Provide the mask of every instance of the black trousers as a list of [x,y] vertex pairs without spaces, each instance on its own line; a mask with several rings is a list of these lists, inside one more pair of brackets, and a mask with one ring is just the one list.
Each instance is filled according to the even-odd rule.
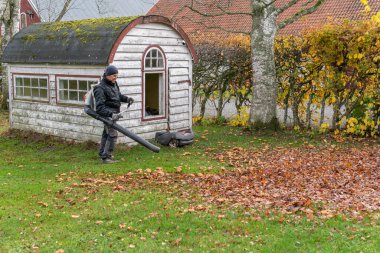
[[102,135],[99,151],[99,156],[103,159],[111,158],[116,145],[118,133],[117,130],[114,129],[104,124],[104,129]]

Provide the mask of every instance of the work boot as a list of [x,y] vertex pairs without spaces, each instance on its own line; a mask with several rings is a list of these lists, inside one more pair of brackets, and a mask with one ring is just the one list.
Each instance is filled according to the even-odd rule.
[[105,158],[107,159],[102,159],[102,163],[105,164],[111,164],[119,162],[116,160],[114,160],[110,158]]

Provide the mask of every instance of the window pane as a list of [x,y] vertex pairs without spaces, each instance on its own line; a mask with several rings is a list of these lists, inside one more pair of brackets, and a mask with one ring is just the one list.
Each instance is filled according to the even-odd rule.
[[62,90],[60,91],[59,92],[59,99],[62,100],[68,100],[68,91],[66,90]]
[[80,80],[79,83],[79,90],[83,90],[86,91],[87,89],[87,81],[83,80]]
[[47,79],[39,79],[39,87],[44,88],[46,88],[46,90],[48,86],[47,85]]
[[158,62],[158,67],[164,67],[163,64],[163,59],[159,59]]
[[152,57],[157,57],[157,51],[158,50],[154,49],[150,52],[152,52]]
[[33,87],[38,87],[39,86],[38,79],[37,78],[33,78],[32,80],[31,78],[32,86]]
[[76,91],[70,91],[69,94],[69,100],[78,101],[78,92]]
[[30,87],[31,85],[30,78],[24,78],[24,86],[26,86]]
[[16,87],[24,85],[23,84],[23,79],[19,77],[16,77]]
[[59,83],[59,88],[62,89],[68,89],[68,80],[60,80]]
[[69,80],[69,89],[72,90],[77,90],[78,89],[77,84],[77,80]]
[[155,68],[157,67],[157,59],[152,59],[152,66],[150,67]]
[[37,88],[33,88],[31,89],[32,97],[39,97],[39,89]]
[[43,98],[47,98],[47,89],[41,89],[40,92],[40,97]]
[[145,66],[146,68],[150,68],[151,67],[150,62],[150,61],[151,60],[147,59],[145,61]]
[[82,91],[84,92],[80,91],[79,94],[79,99],[80,101],[84,101],[84,97],[86,93],[86,91]]
[[23,87],[16,87],[16,95],[19,96],[23,96]]
[[31,89],[29,87],[25,87],[24,90],[24,94],[22,95],[27,96],[31,96]]

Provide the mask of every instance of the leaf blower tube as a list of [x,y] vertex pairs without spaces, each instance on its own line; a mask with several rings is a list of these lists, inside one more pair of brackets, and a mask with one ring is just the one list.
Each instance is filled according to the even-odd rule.
[[85,113],[94,118],[101,121],[107,125],[107,126],[111,127],[137,142],[142,145],[154,152],[158,153],[160,150],[160,148],[154,145],[123,127],[119,125],[111,120],[104,118],[95,112],[90,106],[86,105],[85,105],[84,109]]

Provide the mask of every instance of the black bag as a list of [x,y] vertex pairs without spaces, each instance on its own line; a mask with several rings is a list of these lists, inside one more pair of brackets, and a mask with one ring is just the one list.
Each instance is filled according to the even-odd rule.
[[194,135],[192,131],[190,130],[181,130],[183,131],[173,132],[168,132],[170,131],[162,132],[156,132],[155,136],[155,140],[162,145],[172,147],[181,147],[183,146],[192,144],[194,141]]

